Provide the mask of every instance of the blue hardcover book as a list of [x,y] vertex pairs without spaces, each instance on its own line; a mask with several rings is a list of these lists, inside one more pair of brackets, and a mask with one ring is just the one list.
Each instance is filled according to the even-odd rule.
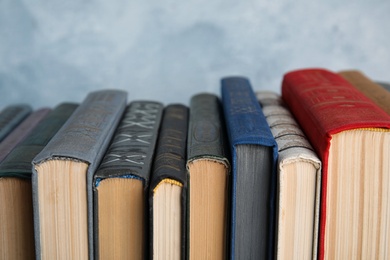
[[222,79],[222,86],[221,90],[223,107],[232,156],[231,236],[230,253],[230,259],[272,259],[274,254],[274,234],[276,179],[276,164],[278,152],[277,145],[248,79],[241,77],[228,77]]

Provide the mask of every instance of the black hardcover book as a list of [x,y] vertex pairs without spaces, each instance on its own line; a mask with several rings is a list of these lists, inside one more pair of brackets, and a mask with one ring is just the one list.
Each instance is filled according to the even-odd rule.
[[148,224],[147,217],[147,191],[155,148],[163,110],[163,104],[151,101],[134,101],[128,105],[109,147],[94,177],[93,183],[94,187],[95,257],[99,259],[112,259],[120,256],[125,259],[145,259],[147,252],[146,238],[148,234],[147,228]]
[[173,104],[165,107],[153,168],[150,185],[149,196],[150,226],[150,243],[151,257],[154,259],[185,259],[186,253],[185,249],[186,245],[186,200],[187,186],[186,163],[186,147],[188,124],[188,108],[180,104]]

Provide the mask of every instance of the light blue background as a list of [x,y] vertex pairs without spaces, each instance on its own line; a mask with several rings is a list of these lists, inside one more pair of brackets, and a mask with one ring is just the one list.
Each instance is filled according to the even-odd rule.
[[188,103],[191,95],[205,91],[219,94],[221,77],[232,75],[243,75],[250,79],[255,90],[266,89],[279,92],[281,79],[285,72],[304,67],[323,67],[335,71],[352,68],[361,70],[372,79],[390,82],[390,0],[352,1],[339,0],[317,1],[254,1],[210,0],[164,1],[86,0],[82,1],[68,0],[0,0],[0,107],[13,103],[27,102],[34,107],[53,106],[65,101],[81,102],[89,91],[105,88],[127,89],[129,101],[135,99],[152,99],[166,103]]

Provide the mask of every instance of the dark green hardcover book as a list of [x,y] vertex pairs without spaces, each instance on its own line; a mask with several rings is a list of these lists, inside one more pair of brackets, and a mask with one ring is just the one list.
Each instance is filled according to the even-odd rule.
[[187,148],[188,192],[188,252],[189,259],[227,259],[227,254],[228,231],[229,179],[230,175],[229,150],[223,114],[219,98],[215,94],[202,93],[192,97],[190,103],[189,124]]
[[66,121],[76,108],[77,104],[65,103],[58,106],[53,110],[33,129],[31,133],[10,152],[0,165],[0,205],[2,205],[0,213],[0,221],[2,237],[0,244],[0,259],[31,259],[35,254],[33,212],[32,193],[31,183],[32,167],[31,163],[33,159],[45,146],[48,142]]
[[14,104],[16,105],[11,105],[4,108],[0,113],[0,142],[19,124],[32,112],[32,108],[29,105],[25,104]]
[[187,182],[186,168],[185,164],[186,160],[186,148],[188,125],[188,107],[180,104],[172,104],[165,107],[157,147],[150,184],[149,196],[150,228],[150,247],[152,259],[185,259],[186,253],[186,204]]
[[93,203],[92,188],[93,176],[107,148],[126,106],[127,92],[118,90],[101,90],[89,93],[69,119],[38,155],[33,159],[33,173],[32,180],[34,211],[34,221],[37,259],[55,259],[59,256],[65,259],[94,259],[93,240]]
[[133,101],[128,105],[109,147],[99,167],[94,176],[94,183],[95,249],[95,259],[113,259],[119,256],[123,259],[145,259],[148,252],[146,242],[148,227],[147,214],[147,193],[155,148],[163,110],[163,104],[152,101]]

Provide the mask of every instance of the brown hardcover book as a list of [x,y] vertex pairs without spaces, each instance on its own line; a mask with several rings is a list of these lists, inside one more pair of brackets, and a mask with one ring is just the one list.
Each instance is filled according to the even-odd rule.
[[228,158],[229,151],[228,150],[226,133],[220,101],[216,95],[206,93],[202,93],[192,97],[190,104],[189,126],[187,148],[188,192],[188,251],[189,259],[199,259],[222,260],[227,258],[227,250],[229,190],[230,164]]
[[390,115],[390,91],[389,91],[379,84],[378,84],[373,81],[360,71],[356,70],[347,70],[339,72],[339,74],[365,95],[372,100],[381,108],[388,114]]

